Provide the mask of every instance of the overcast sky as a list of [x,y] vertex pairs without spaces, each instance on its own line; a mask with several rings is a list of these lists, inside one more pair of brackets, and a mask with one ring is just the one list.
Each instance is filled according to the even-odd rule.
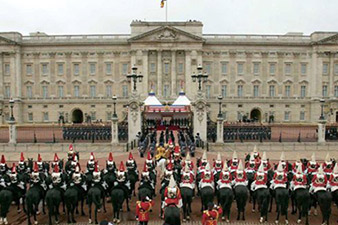
[[[168,0],[168,15],[169,21],[186,21],[190,19],[194,19],[204,22],[204,33],[243,34],[284,34],[288,32],[303,32],[309,34],[315,31],[338,31],[338,0]],[[106,34],[129,33],[131,21],[135,19],[150,21],[165,21],[165,9],[160,9],[160,0],[0,0],[0,32],[11,31],[17,31],[25,35],[31,32],[40,31],[49,34]]]

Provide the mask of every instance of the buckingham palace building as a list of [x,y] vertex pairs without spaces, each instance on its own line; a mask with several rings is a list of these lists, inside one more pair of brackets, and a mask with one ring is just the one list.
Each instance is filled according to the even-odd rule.
[[152,89],[161,103],[170,105],[177,97],[182,88],[190,100],[195,101],[199,84],[192,81],[192,75],[197,72],[197,67],[201,66],[208,77],[202,84],[202,90],[208,103],[209,118],[215,121],[218,113],[219,101],[218,96],[222,96],[222,112],[227,122],[234,122],[245,118],[254,118],[266,123],[272,114],[276,123],[317,123],[322,107],[327,122],[335,123],[338,119],[338,32],[314,32],[308,36],[301,33],[288,33],[284,35],[204,34],[202,22],[191,20],[184,22],[150,22],[135,20],[130,24],[130,34],[70,35],[51,35],[41,32],[32,33],[28,36],[24,36],[18,32],[0,32],[0,96],[1,124],[6,124],[10,114],[9,100],[14,99],[14,115],[17,123],[56,123],[62,114],[67,122],[82,122],[83,115],[91,116],[92,120],[110,121],[113,110],[112,96],[117,95],[117,114],[122,121],[126,116],[126,107],[133,85],[125,76],[131,73],[131,68],[135,65],[140,73],[144,76],[142,82],[137,82],[137,90],[143,101]]

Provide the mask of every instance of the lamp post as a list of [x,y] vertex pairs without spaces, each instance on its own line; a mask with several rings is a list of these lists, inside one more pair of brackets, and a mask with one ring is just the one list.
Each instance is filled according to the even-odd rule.
[[136,87],[137,81],[142,82],[143,76],[141,73],[137,74],[137,67],[134,65],[132,68],[132,73],[127,75],[126,77],[131,80],[134,84],[133,87],[133,91],[137,92],[136,91]]
[[325,100],[324,99],[320,99],[321,107],[321,114],[319,118],[319,120],[324,120],[325,119],[324,116],[324,106]]
[[223,97],[220,95],[218,96],[219,104],[219,109],[218,118],[222,118],[223,114],[222,116],[222,108],[221,110],[222,106],[222,101]]
[[205,72],[203,75],[203,68],[200,64],[197,68],[198,72],[196,75],[194,71],[193,75],[190,77],[192,77],[192,81],[195,82],[197,81],[199,85],[198,87],[198,91],[201,91],[202,90],[202,86],[201,85],[202,81],[203,81],[207,80],[208,76],[209,75]]
[[115,95],[112,96],[113,104],[114,108],[112,109],[114,110],[113,113],[113,118],[117,118],[116,109],[116,104],[117,96]]
[[16,102],[12,99],[9,100],[10,109],[11,107],[11,112],[9,113],[11,113],[10,117],[10,121],[15,121],[15,120],[13,112],[14,104]]

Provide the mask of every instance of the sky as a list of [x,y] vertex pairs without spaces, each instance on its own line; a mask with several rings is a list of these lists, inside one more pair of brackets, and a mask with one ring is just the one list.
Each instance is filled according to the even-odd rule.
[[[338,31],[338,0],[168,0],[168,21],[178,21],[197,20],[203,23],[203,33],[208,34],[284,34],[288,32],[302,32],[307,35],[315,31]],[[32,32],[40,31],[49,34],[130,34],[130,24],[132,20],[159,21],[165,21],[165,8],[160,8],[160,0],[0,0],[0,32],[16,31],[26,35]]]

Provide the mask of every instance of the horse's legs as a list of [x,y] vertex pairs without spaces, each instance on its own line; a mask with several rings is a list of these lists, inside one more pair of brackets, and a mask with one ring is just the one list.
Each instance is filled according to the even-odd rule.
[[[270,203],[269,212],[273,211],[272,210],[273,199],[273,197],[274,199],[273,194],[270,199]],[[277,211],[277,203],[276,205],[276,213]]]
[[34,206],[33,216],[34,218],[34,223],[37,223],[37,214],[38,208],[38,204]]
[[42,203],[43,214],[46,214],[45,209],[45,198],[43,198]]
[[84,198],[82,198],[81,201],[81,215],[84,216],[85,216],[84,207]]
[[129,198],[126,199],[127,207],[127,211],[129,212],[130,211],[129,202]]
[[90,202],[88,205],[88,207],[89,213],[88,211],[89,215],[89,222],[91,225],[92,221],[92,216],[91,218],[92,212],[92,206]]
[[242,220],[245,221],[245,208],[243,206],[242,211],[243,214],[242,215]]
[[103,196],[103,209],[105,214],[107,212],[105,204],[106,199],[105,201],[105,196]]
[[256,204],[256,199],[253,195],[252,197],[252,201],[253,205],[252,212],[255,212]]
[[49,225],[52,225],[52,210],[54,209],[49,209],[48,215],[49,221]]
[[240,220],[240,210],[237,206],[237,212],[238,212],[237,216],[237,220]]
[[98,224],[97,215],[98,209],[96,205],[95,206],[95,224]]
[[55,220],[57,225],[59,222],[59,213],[60,215],[59,211],[59,207],[56,207],[55,210]]
[[23,204],[22,208],[23,206],[23,211],[26,213],[27,212],[26,207],[26,199],[25,201],[26,197],[24,194],[22,197],[22,206]]
[[276,225],[278,223],[280,215],[281,208],[280,204],[276,204],[277,214],[276,221]]

